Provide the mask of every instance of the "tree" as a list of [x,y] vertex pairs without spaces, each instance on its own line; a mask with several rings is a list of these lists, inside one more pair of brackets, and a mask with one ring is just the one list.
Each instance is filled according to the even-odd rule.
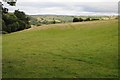
[[13,14],[11,13],[7,13],[9,14],[3,14],[3,19],[7,25],[11,24],[17,21],[17,17]]
[[10,32],[14,32],[18,30],[19,28],[19,23],[17,22],[12,23],[14,24],[10,24],[8,25],[9,31]]
[[15,6],[17,1],[18,0],[10,0],[12,1],[8,0],[2,0],[11,6]]
[[79,21],[82,22],[84,20],[81,18],[79,18]]
[[[26,16],[26,14],[23,11],[15,10],[14,15],[16,15],[16,16],[19,20],[22,20],[20,21],[21,24],[21,21],[24,21],[22,22],[22,25],[25,23],[26,24],[25,29],[32,27],[30,26],[29,20],[30,21],[30,18],[28,16]],[[23,22],[25,22],[23,23]]]
[[86,18],[85,21],[90,21],[90,18]]
[[8,9],[7,8],[3,8],[2,6],[2,12],[4,13],[8,13]]
[[54,18],[53,19],[53,24],[57,23],[56,22]]
[[24,21],[20,20],[18,21],[20,25],[19,24],[19,29],[17,30],[22,30],[26,29],[26,23]]
[[5,24],[4,20],[2,20],[2,30],[3,32],[7,32],[7,28]]
[[15,10],[14,15],[16,15],[18,19],[23,20],[27,19],[26,18],[26,16],[24,12],[23,11]]
[[16,5],[16,2],[7,2],[9,5],[14,6]]
[[[3,5],[2,8],[2,21],[3,19],[2,24],[3,24],[2,27],[3,29],[1,30],[9,33],[21,30],[26,29],[31,27],[29,21],[30,19],[23,11],[15,10],[14,13],[9,13],[7,8],[3,8]],[[14,6],[14,4],[17,3],[13,1],[17,1],[15,0],[14,0],[11,2],[6,2],[12,6]]]
[[81,21],[77,18],[74,18],[73,21],[74,22],[78,22]]

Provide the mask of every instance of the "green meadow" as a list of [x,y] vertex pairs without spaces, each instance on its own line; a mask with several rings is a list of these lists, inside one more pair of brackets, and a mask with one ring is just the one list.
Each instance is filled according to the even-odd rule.
[[84,22],[72,23],[48,25],[45,26],[41,29],[39,26],[35,29],[26,30],[18,32],[3,35],[2,37],[3,43],[3,54],[2,52],[3,58],[3,78],[103,78],[114,77],[114,78],[118,77],[118,21],[116,20],[109,20],[105,21],[96,21]]

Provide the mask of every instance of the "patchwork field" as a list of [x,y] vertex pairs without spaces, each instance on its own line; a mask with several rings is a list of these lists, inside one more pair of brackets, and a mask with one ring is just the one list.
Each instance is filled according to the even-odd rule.
[[3,78],[55,78],[84,78],[111,77],[118,77],[118,21],[116,20],[110,20],[106,21],[99,21],[76,23],[71,23],[50,25],[46,25],[38,27],[33,27],[30,29],[23,31],[3,35]]

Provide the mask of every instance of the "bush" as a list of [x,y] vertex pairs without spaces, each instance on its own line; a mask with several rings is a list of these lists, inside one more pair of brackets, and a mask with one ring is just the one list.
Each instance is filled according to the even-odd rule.
[[101,19],[93,18],[92,21],[96,20],[100,20]]
[[37,24],[36,26],[41,26],[41,24]]
[[26,28],[25,29],[31,28],[31,25],[30,24],[26,24]]

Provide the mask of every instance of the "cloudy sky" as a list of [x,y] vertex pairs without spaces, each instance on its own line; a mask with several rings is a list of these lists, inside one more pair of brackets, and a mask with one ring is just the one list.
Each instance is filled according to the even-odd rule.
[[39,15],[43,14],[47,14],[62,15],[117,15],[118,11],[118,1],[120,0],[17,0],[17,3],[15,7],[9,6],[9,5],[4,3],[5,7],[9,8],[9,9],[11,12],[15,10],[16,9],[18,9],[25,12],[26,14],[33,15],[39,14]]

